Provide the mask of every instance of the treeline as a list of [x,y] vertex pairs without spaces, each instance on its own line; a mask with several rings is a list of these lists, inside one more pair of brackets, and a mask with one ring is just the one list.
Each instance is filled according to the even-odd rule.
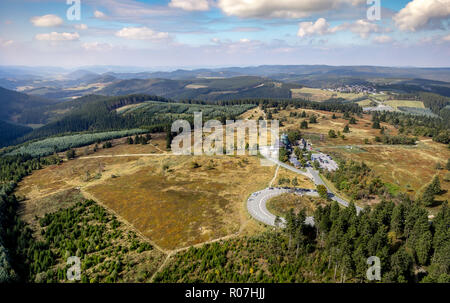
[[395,97],[396,99],[403,100],[409,100],[422,101],[425,107],[430,109],[435,115],[440,115],[441,110],[450,104],[450,98],[445,96],[439,95],[434,93],[422,92],[416,92],[418,93],[405,94],[401,94]]
[[19,154],[21,155],[14,155],[4,156],[0,157],[0,184],[4,183],[8,183],[12,182],[13,187],[22,180],[22,178],[30,174],[34,170],[40,169],[43,165],[50,165],[59,163],[62,160],[55,156],[45,158],[33,157],[29,155],[25,154],[26,155]]
[[445,144],[450,144],[450,120],[445,120],[441,118],[432,117],[426,116],[412,115],[396,112],[374,112],[372,119],[374,122],[386,122],[396,127],[402,135],[423,136],[433,138],[434,141]]
[[55,137],[45,139],[23,144],[6,154],[9,155],[19,155],[17,154],[29,155],[33,157],[41,157],[53,154],[53,153],[60,152],[70,149],[104,141],[127,136],[132,135],[145,133],[147,130],[137,129],[132,129],[128,130],[96,133],[88,133],[65,136]]
[[383,144],[396,145],[415,145],[418,138],[416,137],[411,137],[400,135],[401,136],[384,135],[380,137],[375,137],[375,141],[378,142],[382,142]]
[[14,156],[4,156],[0,157],[0,282],[16,281],[20,280],[24,271],[23,265],[24,260],[22,256],[31,241],[31,232],[19,218],[17,212],[19,206],[16,197],[12,194],[19,181],[34,170],[39,169],[44,165],[49,165],[58,163],[62,160],[55,156],[44,158],[34,158],[29,155],[18,155]]
[[339,102],[340,101],[318,102],[308,101],[300,99],[279,100],[261,99],[260,98],[259,103],[262,109],[271,108],[276,108],[280,110],[286,109],[288,106],[292,106],[297,109],[302,108],[315,110],[319,110],[335,112],[340,112],[344,113],[346,112],[355,114],[362,113],[362,109],[357,103]]
[[10,220],[11,214],[12,206],[15,202],[14,197],[10,196],[14,188],[13,184],[8,183],[0,184],[0,283],[10,282],[19,280],[17,274],[13,268],[12,263],[10,252],[7,248],[8,242],[8,224]]
[[21,265],[24,261],[21,259],[18,247],[25,244],[31,236],[30,231],[24,228],[24,224],[19,219],[17,214],[18,204],[13,192],[18,182],[25,176],[35,169],[39,169],[43,165],[54,163],[57,159],[52,158],[44,159],[37,159],[27,155],[21,155],[17,156],[8,156],[0,157],[0,283],[4,282],[19,281],[22,271]]

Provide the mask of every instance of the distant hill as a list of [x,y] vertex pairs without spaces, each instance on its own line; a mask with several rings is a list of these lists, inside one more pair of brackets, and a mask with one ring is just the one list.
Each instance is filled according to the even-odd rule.
[[450,68],[426,68],[404,67],[353,66],[338,66],[316,65],[261,65],[263,66],[245,67],[235,67],[204,69],[185,70],[180,69],[170,72],[153,72],[133,74],[131,73],[112,73],[116,78],[123,79],[140,78],[138,79],[159,78],[177,80],[197,78],[216,77],[223,77],[227,78],[241,76],[248,76],[267,77],[288,82],[299,81],[303,79],[318,78],[320,76],[331,79],[338,77],[366,79],[369,78],[408,78],[412,79],[416,78],[440,81],[450,82]]
[[[60,100],[67,100],[90,94],[118,95],[144,93],[160,95],[180,100],[184,99],[217,100],[241,98],[267,97],[272,98],[289,98],[289,85],[296,87],[296,85],[318,88],[333,88],[345,85],[379,85],[381,89],[391,90],[402,93],[408,93],[416,91],[424,91],[450,96],[450,68],[381,67],[375,66],[338,66],[316,65],[263,65],[261,66],[214,68],[206,68],[190,70],[182,69],[171,71],[141,71],[144,69],[108,67],[86,67],[70,72],[66,71],[58,73],[58,69],[42,68],[20,68],[0,67],[0,86],[51,99]],[[275,83],[283,83],[281,87]]]
[[18,122],[22,113],[26,110],[30,110],[44,106],[51,105],[56,103],[56,101],[45,99],[40,97],[32,96],[14,91],[10,90],[0,87],[0,120]]
[[212,101],[219,100],[254,98],[291,98],[291,88],[297,88],[302,87],[296,84],[287,84],[265,78],[250,76],[241,76],[243,77],[223,78],[205,78],[181,80],[159,79],[134,79],[118,81],[97,92],[98,94],[111,96],[131,94],[149,94],[162,96],[178,100],[184,100],[191,99]]

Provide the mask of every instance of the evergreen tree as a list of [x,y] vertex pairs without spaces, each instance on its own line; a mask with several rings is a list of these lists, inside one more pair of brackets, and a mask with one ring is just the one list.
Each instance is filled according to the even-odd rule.
[[372,128],[376,129],[380,129],[381,128],[380,123],[378,120],[375,120],[372,125]]
[[317,123],[317,117],[314,115],[312,115],[309,120],[309,123],[313,124]]
[[317,191],[320,197],[326,199],[328,198],[328,193],[327,188],[323,185],[317,185]]
[[329,130],[328,134],[329,138],[337,138],[337,136],[334,130]]
[[440,184],[440,181],[438,176],[436,175],[433,179],[433,180],[430,185],[432,192],[436,195],[440,194],[442,191]]
[[74,159],[76,156],[76,151],[74,149],[70,149],[66,152],[66,156],[68,160]]

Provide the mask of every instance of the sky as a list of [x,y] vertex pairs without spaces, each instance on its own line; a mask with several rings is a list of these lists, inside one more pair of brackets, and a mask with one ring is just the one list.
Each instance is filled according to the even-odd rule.
[[69,68],[96,65],[137,66],[153,69],[268,65],[276,64],[291,65],[302,64],[450,67],[450,0],[139,0],[0,0],[0,65],[57,66]]

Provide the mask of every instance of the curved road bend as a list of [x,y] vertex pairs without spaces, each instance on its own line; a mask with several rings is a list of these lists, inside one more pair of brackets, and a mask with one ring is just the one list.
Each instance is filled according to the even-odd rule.
[[[275,220],[276,216],[270,213],[267,209],[266,204],[269,199],[287,193],[294,193],[300,195],[318,196],[317,191],[304,189],[282,188],[274,188],[270,187],[252,194],[247,201],[247,208],[251,216],[255,219],[267,225],[275,226]],[[324,185],[327,189],[330,198],[345,207],[349,207],[349,202],[335,195],[323,181],[318,172],[310,167],[307,167],[305,172],[280,161],[267,158],[272,162],[291,171],[305,176],[309,178],[317,185]],[[306,217],[305,223],[314,226],[314,217]],[[360,206],[355,206],[357,213],[359,213],[362,209]],[[283,224],[284,224],[284,219],[280,218]]]
[[[301,196],[303,195],[318,196],[317,192],[313,190],[300,189],[274,188],[271,187],[254,193],[250,196],[247,202],[247,206],[248,210],[252,217],[261,222],[271,226],[275,226],[275,220],[276,216],[270,213],[267,209],[266,204],[268,200],[274,197],[287,193],[293,193],[297,194]],[[314,226],[314,217],[306,217],[305,223]],[[282,218],[281,218],[282,224],[286,221]]]

